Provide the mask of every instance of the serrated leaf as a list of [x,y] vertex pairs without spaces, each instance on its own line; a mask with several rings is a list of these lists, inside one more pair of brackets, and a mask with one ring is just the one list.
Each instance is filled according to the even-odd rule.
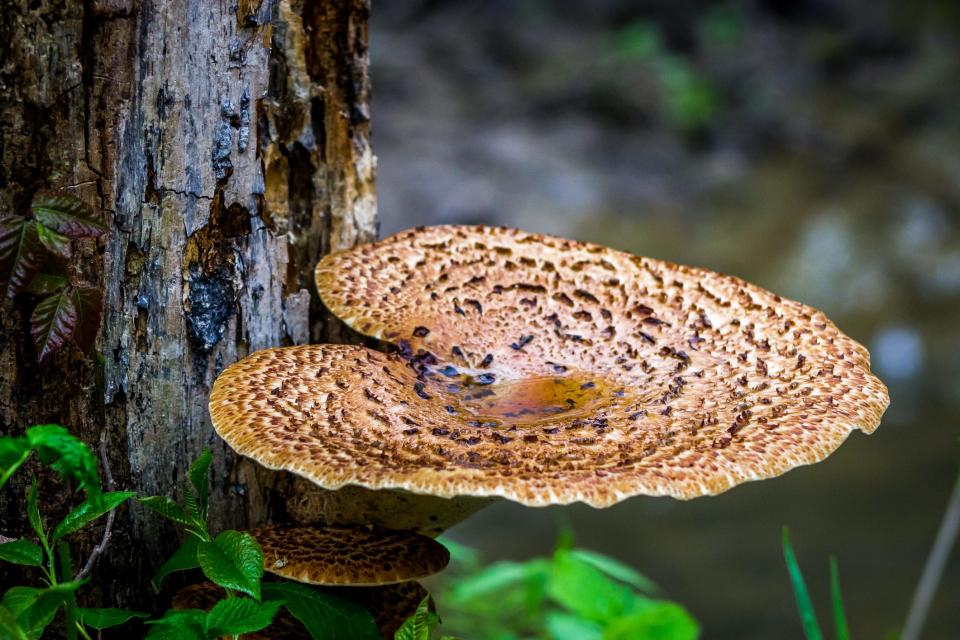
[[145,622],[151,627],[144,640],[207,640],[204,624],[206,614],[202,611],[197,609],[189,609],[187,610],[169,610],[158,620]]
[[38,222],[55,231],[71,238],[96,237],[106,232],[107,228],[101,223],[93,219],[94,213],[92,208],[80,199],[66,195],[57,195],[43,194],[35,196],[32,205],[33,216]]
[[89,627],[99,630],[121,625],[130,620],[136,618],[148,618],[149,614],[140,612],[116,608],[80,608],[78,611],[78,617],[83,624]]
[[194,524],[192,520],[179,504],[167,497],[161,496],[152,496],[137,499],[141,504],[170,520],[179,524],[190,526]]
[[194,569],[200,567],[197,555],[197,551],[199,544],[199,539],[193,536],[189,536],[177,550],[160,568],[152,580],[154,586],[158,589],[161,587],[163,579],[172,572]]
[[43,261],[44,249],[38,235],[37,225],[34,221],[18,216],[0,217],[0,288],[9,299],[25,289],[32,278],[39,270]]
[[38,506],[38,490],[36,477],[32,477],[31,486],[28,492],[27,503],[27,510],[28,520],[34,530],[41,540],[46,540],[43,525]]
[[581,549],[574,549],[569,552],[573,557],[594,567],[609,577],[630,585],[644,593],[656,593],[659,589],[652,581],[631,567],[612,558],[595,552]]
[[103,295],[100,290],[92,287],[77,286],[72,289],[72,302],[77,314],[77,321],[73,333],[73,341],[83,353],[88,355],[94,344],[99,330],[103,309]]
[[16,622],[15,616],[4,606],[0,605],[0,633],[1,640],[30,640],[24,631]]
[[201,568],[207,578],[223,587],[237,590],[250,595],[259,600],[261,591],[260,579],[264,572],[264,562],[262,550],[254,538],[248,533],[229,530],[221,533],[211,542],[201,542],[198,547],[197,557]]
[[38,544],[26,539],[18,539],[0,545],[0,560],[13,563],[30,566],[41,566],[43,559],[42,548]]
[[68,260],[72,255],[72,246],[69,238],[53,230],[46,227],[42,223],[37,223],[37,230],[38,238],[43,246],[52,253]]
[[208,637],[217,637],[223,635],[236,635],[258,631],[270,625],[277,612],[282,605],[280,601],[259,602],[248,598],[227,598],[216,603],[207,614],[205,624]]
[[429,603],[430,599],[428,595],[419,604],[414,614],[407,618],[395,633],[394,640],[430,640],[432,629],[437,619],[435,615],[432,618],[429,609]]
[[65,289],[68,283],[68,277],[52,273],[38,273],[30,282],[23,292],[38,296],[49,296],[60,292]]
[[110,492],[101,494],[100,499],[95,502],[86,500],[71,511],[54,529],[52,533],[52,538],[57,539],[79,530],[87,524],[99,518],[118,506],[128,499],[136,495],[135,492]]
[[27,429],[27,437],[32,448],[36,450],[42,462],[48,465],[59,474],[62,480],[74,483],[75,489],[86,491],[88,500],[95,501],[100,493],[100,483],[96,459],[88,445],[84,443],[60,425],[37,425]]
[[206,449],[191,466],[188,474],[197,496],[202,519],[206,521],[208,507],[209,487],[209,471],[212,460],[212,453],[210,449]]
[[181,487],[182,489],[186,511],[195,522],[205,522],[205,520],[202,516],[197,497],[192,488],[188,484],[184,482]]
[[372,615],[367,610],[355,602],[334,594],[322,592],[303,584],[288,582],[267,582],[262,585],[264,597],[269,600],[282,600],[288,611],[304,625],[311,634],[314,640],[337,640],[347,638],[354,640],[383,640]]
[[78,321],[77,311],[74,305],[73,298],[68,289],[43,299],[35,308],[30,318],[30,327],[38,358],[41,363],[65,346],[72,337]]

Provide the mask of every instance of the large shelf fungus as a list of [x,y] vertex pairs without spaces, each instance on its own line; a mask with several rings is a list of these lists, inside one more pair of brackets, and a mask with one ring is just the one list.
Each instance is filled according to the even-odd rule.
[[371,521],[389,527],[404,515],[395,507],[356,513],[348,492],[396,496],[382,500],[426,501],[434,525],[402,526],[433,534],[495,497],[533,506],[582,502],[601,508],[639,494],[687,499],[719,493],[745,481],[768,478],[827,457],[855,430],[872,433],[888,403],[886,387],[870,372],[868,352],[818,311],[727,275],[636,256],[594,245],[502,228],[448,226],[416,229],[322,259],[316,270],[317,289],[328,308],[355,330],[394,346],[386,353],[359,346],[314,345],[262,350],[228,368],[216,381],[210,401],[215,428],[233,448],[271,468],[289,470],[332,492],[318,503],[330,520]]

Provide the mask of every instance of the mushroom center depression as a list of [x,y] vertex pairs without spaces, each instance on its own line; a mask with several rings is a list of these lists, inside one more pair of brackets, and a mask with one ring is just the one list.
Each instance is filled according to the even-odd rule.
[[610,405],[612,400],[623,395],[622,391],[616,392],[601,378],[574,372],[561,376],[540,376],[517,379],[499,379],[495,373],[464,374],[456,372],[451,366],[432,371],[426,375],[426,384],[423,389],[444,399],[448,413],[471,426],[495,428],[516,425],[527,425],[592,415],[601,407]]

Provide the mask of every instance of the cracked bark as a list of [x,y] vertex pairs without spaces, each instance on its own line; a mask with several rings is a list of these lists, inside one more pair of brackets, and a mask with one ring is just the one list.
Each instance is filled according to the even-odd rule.
[[[23,303],[4,301],[0,321],[0,433],[15,434],[33,423],[61,422],[92,444],[105,432],[117,486],[148,494],[173,495],[191,460],[208,446],[215,452],[211,520],[214,531],[284,515],[280,494],[289,481],[235,457],[211,431],[206,400],[213,379],[225,366],[258,348],[345,336],[325,315],[311,284],[311,268],[323,253],[373,239],[375,232],[374,158],[369,138],[366,1],[239,0],[230,4],[197,0],[0,0],[0,211],[24,208],[38,188],[64,189],[94,205],[111,231],[105,238],[82,245],[76,259],[85,276],[105,289],[105,313],[98,341],[99,366],[74,353],[61,353],[44,369],[36,368]],[[87,598],[100,604],[144,606],[149,595],[146,581],[177,544],[171,528],[156,516],[133,505],[118,512],[110,550],[100,559]],[[1,535],[23,534],[23,481],[0,494]],[[80,544],[82,558],[100,536],[96,528]],[[54,497],[53,510],[67,507]]]

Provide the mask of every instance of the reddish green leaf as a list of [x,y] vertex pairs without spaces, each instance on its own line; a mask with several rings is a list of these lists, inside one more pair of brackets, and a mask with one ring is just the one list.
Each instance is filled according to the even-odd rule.
[[52,253],[68,259],[72,256],[72,248],[70,239],[66,236],[46,227],[42,223],[37,223],[38,238],[45,248]]
[[31,332],[36,348],[39,362],[43,362],[51,355],[63,347],[72,336],[78,321],[78,314],[75,305],[72,291],[66,289],[57,294],[49,297],[40,302],[35,309],[31,317]]
[[12,298],[18,293],[24,290],[30,281],[40,268],[44,253],[43,246],[40,241],[36,222],[17,216],[0,217],[0,290],[4,290],[7,297]]
[[71,196],[43,194],[35,196],[32,205],[33,215],[38,222],[45,226],[71,238],[96,237],[106,232],[107,228],[101,223],[93,219],[94,215],[93,209],[83,201]]
[[101,290],[90,287],[77,287],[72,290],[73,304],[77,314],[77,322],[74,330],[73,339],[77,346],[85,353],[89,353],[96,339],[100,324],[103,307],[103,296]]

